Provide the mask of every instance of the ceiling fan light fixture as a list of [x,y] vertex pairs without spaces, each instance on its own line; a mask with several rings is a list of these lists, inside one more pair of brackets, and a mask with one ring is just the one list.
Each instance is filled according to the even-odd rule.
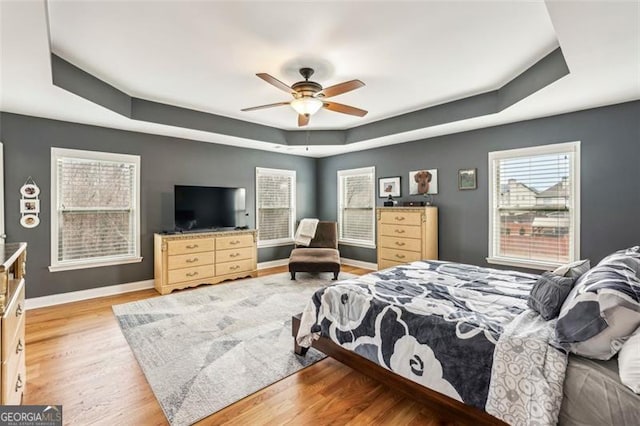
[[323,101],[319,99],[312,97],[303,97],[292,100],[290,104],[291,106],[298,114],[303,115],[311,116],[317,112],[321,109],[323,105]]

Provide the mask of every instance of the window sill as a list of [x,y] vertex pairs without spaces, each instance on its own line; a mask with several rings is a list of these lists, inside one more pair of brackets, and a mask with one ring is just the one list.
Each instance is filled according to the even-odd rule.
[[282,240],[264,241],[262,242],[258,241],[257,246],[257,248],[264,248],[282,246],[293,245],[295,240],[291,239],[285,239],[287,240]]
[[143,257],[133,257],[131,258],[113,259],[100,261],[82,262],[52,265],[48,268],[50,272],[54,272],[72,270],[86,269],[91,268],[109,266],[114,266],[124,264],[138,263],[143,261]]
[[532,269],[543,270],[547,271],[552,270],[556,268],[563,263],[552,262],[534,261],[522,260],[509,258],[491,257],[487,257],[486,261],[491,264],[496,264],[500,265],[509,266]]
[[339,240],[337,244],[342,245],[352,246],[370,249],[376,249],[376,247],[375,243],[369,242],[350,241],[348,240]]

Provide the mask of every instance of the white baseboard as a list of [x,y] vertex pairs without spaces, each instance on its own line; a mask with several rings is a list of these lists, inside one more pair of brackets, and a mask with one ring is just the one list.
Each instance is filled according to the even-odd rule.
[[353,266],[376,271],[378,269],[376,263],[367,262],[353,259],[350,259],[342,257],[341,262],[346,265]]
[[40,297],[26,299],[25,306],[27,310],[68,303],[90,299],[115,295],[152,288],[154,287],[154,280],[146,280],[142,281],[115,285],[96,288],[78,291],[63,293]]
[[271,261],[263,262],[258,263],[257,266],[258,270],[271,268],[275,267],[284,266],[288,265],[288,258],[284,258],[286,259],[279,259]]

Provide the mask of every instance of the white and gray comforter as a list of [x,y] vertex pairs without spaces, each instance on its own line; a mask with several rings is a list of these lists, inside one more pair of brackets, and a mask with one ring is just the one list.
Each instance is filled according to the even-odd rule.
[[424,261],[396,267],[341,282],[317,291],[304,310],[297,338],[299,344],[305,348],[322,335],[336,343],[400,375],[465,403],[487,411],[511,424],[555,424],[562,399],[562,387],[566,365],[566,354],[552,345],[554,322],[543,320],[527,307],[527,297],[538,276],[514,271],[505,271],[440,261]]

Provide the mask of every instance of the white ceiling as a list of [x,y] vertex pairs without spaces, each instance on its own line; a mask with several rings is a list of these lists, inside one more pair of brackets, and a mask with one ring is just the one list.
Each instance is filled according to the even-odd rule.
[[164,135],[313,156],[322,156],[611,104],[640,98],[640,15],[638,2],[488,1],[422,2],[376,1],[255,2],[239,1],[96,1],[58,0],[48,1],[51,48],[55,53],[133,96],[286,129],[295,129],[296,114],[288,107],[242,113],[240,108],[287,100],[288,95],[256,78],[255,72],[267,72],[289,84],[300,79],[296,69],[303,65],[318,68],[313,79],[327,86],[358,77],[367,86],[334,99],[371,111],[364,119],[322,110],[312,117],[310,129],[344,129],[497,88],[560,45],[572,73],[501,113],[338,147],[279,147],[268,143],[131,120],[51,85],[46,3],[42,0],[26,1],[1,0],[1,85],[0,108],[4,111]]

